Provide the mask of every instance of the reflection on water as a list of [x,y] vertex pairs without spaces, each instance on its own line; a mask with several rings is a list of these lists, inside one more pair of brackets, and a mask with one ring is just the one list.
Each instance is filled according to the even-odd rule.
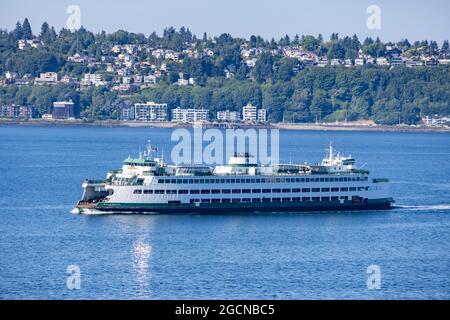
[[150,276],[149,265],[152,248],[145,240],[139,239],[134,242],[132,250],[133,260],[133,266],[135,277],[138,287],[138,293],[143,294],[149,292]]

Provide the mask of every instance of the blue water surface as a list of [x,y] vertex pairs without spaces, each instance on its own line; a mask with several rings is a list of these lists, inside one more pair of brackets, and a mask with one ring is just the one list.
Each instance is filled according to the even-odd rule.
[[[122,160],[142,149],[148,138],[171,154],[170,129],[49,126],[0,126],[0,299],[300,299],[450,299],[450,135],[441,133],[327,132],[301,131],[280,131],[280,155],[283,162],[320,161],[330,140],[341,151],[355,156],[361,166],[372,171],[375,176],[391,178],[392,194],[400,207],[389,211],[348,213],[238,215],[208,215],[82,216],[69,213],[81,195],[81,184],[84,178],[103,178],[107,170],[120,167]],[[381,288],[372,290],[367,287],[367,267],[375,264],[381,269]],[[67,267],[77,265],[81,272],[81,289],[69,290],[67,286]]]

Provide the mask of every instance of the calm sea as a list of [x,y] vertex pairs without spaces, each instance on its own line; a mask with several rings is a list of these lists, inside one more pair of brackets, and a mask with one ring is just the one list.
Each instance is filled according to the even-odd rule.
[[[319,161],[324,155],[326,146],[332,141],[337,149],[355,156],[359,164],[380,177],[389,177],[392,182],[392,193],[399,208],[384,212],[195,216],[148,215],[144,216],[76,216],[69,212],[81,195],[81,184],[84,178],[103,178],[107,170],[119,167],[123,159],[138,152],[149,139],[169,152],[171,129],[125,128],[0,126],[0,299],[50,299],[189,299],[194,298],[235,299],[450,299],[450,135],[438,133],[324,132],[281,131],[280,136],[281,159],[285,162]],[[72,291],[67,288],[67,267],[77,265],[81,272],[81,289]],[[381,270],[381,288],[373,290],[367,288],[367,267],[376,264]]]

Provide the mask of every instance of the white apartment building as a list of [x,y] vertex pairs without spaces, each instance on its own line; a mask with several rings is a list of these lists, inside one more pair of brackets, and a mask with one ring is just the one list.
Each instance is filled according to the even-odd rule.
[[220,121],[225,121],[232,122],[239,121],[240,119],[239,112],[235,111],[225,110],[221,111],[218,111],[217,114],[217,120]]
[[258,117],[258,122],[266,122],[267,120],[267,113],[266,109],[259,109],[258,112],[257,119]]
[[252,122],[257,121],[257,107],[250,104],[247,104],[247,105],[243,107],[242,116],[243,121],[246,122]]
[[167,104],[158,103],[152,102],[145,103],[136,103],[134,110],[134,117],[136,121],[157,122],[163,122],[168,120],[168,111]]
[[203,109],[183,109],[178,107],[172,110],[172,122],[205,122],[209,120],[209,115],[208,110],[201,108]]

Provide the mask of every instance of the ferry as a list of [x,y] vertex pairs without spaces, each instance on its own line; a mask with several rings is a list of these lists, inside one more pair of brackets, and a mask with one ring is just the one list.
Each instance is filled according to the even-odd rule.
[[169,165],[160,157],[152,155],[158,150],[149,144],[146,150],[137,157],[129,157],[123,161],[122,169],[108,172],[105,180],[85,180],[82,185],[83,195],[72,212],[82,214],[102,214],[106,213],[129,214],[218,214],[235,213],[349,211],[362,210],[381,210],[390,209],[394,202],[389,190],[389,180],[385,178],[372,178],[369,171],[356,167],[354,158],[350,156],[342,156],[334,151],[331,144],[325,157],[319,164],[284,164],[258,165],[255,157],[248,153],[234,154],[225,165],[219,165],[212,167],[205,165]]

